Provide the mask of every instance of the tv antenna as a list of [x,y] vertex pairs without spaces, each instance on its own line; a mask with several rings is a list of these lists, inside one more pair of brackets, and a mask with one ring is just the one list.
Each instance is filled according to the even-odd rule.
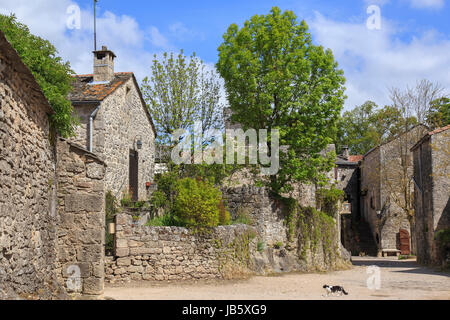
[[97,47],[96,34],[96,5],[98,1],[99,0],[94,0],[94,51],[97,51]]

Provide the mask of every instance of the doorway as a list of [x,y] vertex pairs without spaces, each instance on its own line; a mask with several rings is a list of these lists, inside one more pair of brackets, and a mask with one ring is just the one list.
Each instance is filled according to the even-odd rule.
[[129,191],[131,195],[133,201],[138,201],[138,160],[139,160],[138,156],[138,152],[134,150],[130,150],[129,157]]

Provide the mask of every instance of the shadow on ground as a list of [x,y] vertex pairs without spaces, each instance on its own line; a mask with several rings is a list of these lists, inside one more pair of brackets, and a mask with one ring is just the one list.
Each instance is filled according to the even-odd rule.
[[419,265],[415,260],[394,260],[391,258],[364,257],[363,257],[352,257],[352,264],[355,266],[371,266],[375,265],[381,268],[385,267],[394,268],[400,268],[403,270],[392,271],[395,272],[404,273],[419,274],[438,275],[443,276],[450,277],[450,273],[448,272],[442,271],[437,268],[432,268]]

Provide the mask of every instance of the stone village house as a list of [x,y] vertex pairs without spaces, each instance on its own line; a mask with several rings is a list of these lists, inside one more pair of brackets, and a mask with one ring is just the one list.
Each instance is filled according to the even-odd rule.
[[[0,237],[0,299],[12,299],[16,298],[37,299],[67,298],[71,295],[77,296],[81,295],[96,296],[103,294],[104,272],[104,227],[105,223],[104,206],[105,199],[104,186],[105,164],[94,154],[66,140],[57,138],[50,128],[49,117],[54,112],[31,72],[21,60],[17,53],[0,30]],[[75,274],[79,275],[82,281],[70,284],[69,278]]]
[[[410,238],[412,233],[414,237],[414,230],[411,230],[410,220],[405,210],[408,206],[412,212],[413,205],[412,201],[413,185],[411,178],[413,174],[412,157],[410,149],[423,135],[427,129],[424,125],[417,125],[406,132],[383,144],[372,149],[364,155],[361,165],[361,215],[363,220],[369,224],[372,236],[377,245],[378,255],[388,255],[389,253],[408,254],[415,252],[415,240]],[[408,201],[404,200],[407,192]]]
[[135,77],[133,73],[114,73],[114,64],[115,54],[103,46],[101,50],[94,52],[94,73],[89,75],[77,75],[75,79],[74,88],[69,97],[80,119],[80,123],[76,131],[76,137],[71,140],[96,154],[106,162],[107,168],[105,179],[105,191],[112,191],[115,196],[120,199],[124,193],[130,192],[133,200],[146,200],[153,179],[155,160],[155,141],[156,131],[151,117],[144,101]]
[[415,187],[414,197],[415,203],[415,228],[417,240],[417,259],[419,263],[440,265],[449,263],[449,248],[442,248],[435,237],[439,231],[449,230],[450,226],[450,125],[440,128],[426,134],[412,149],[414,161],[414,174],[413,179]]

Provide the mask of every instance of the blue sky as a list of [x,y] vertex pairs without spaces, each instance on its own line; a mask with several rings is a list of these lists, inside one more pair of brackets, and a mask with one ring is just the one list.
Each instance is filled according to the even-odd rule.
[[[299,19],[304,19],[308,23],[315,43],[332,49],[339,64],[347,77],[347,109],[371,99],[381,105],[389,103],[388,87],[412,85],[418,80],[426,78],[450,88],[450,3],[445,0],[377,0],[301,1],[286,0],[270,1],[236,0],[184,1],[98,0],[98,45],[106,45],[117,54],[116,71],[134,71],[139,80],[148,75],[153,54],[183,49],[188,54],[194,52],[212,68],[217,60],[217,48],[221,42],[223,34],[231,23],[241,24],[255,14],[267,14],[273,6],[294,11]],[[19,19],[30,26],[31,31],[50,40],[59,50],[63,58],[70,61],[76,73],[90,73],[92,69],[92,0],[0,0],[0,13],[15,12]],[[370,5],[377,5],[381,11],[381,30],[369,30],[365,24],[370,15],[366,11]],[[67,29],[68,14],[67,9],[74,4],[81,9],[81,29]]]

